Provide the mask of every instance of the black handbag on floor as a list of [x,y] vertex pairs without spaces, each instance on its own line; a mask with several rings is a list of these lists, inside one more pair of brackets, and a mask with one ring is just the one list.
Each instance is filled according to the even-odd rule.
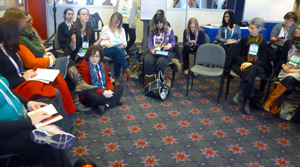
[[171,89],[170,88],[166,83],[164,79],[161,71],[160,70],[156,77],[156,79],[152,82],[148,84],[144,87],[145,91],[145,93],[144,95],[157,99],[164,100],[167,98],[170,93]]

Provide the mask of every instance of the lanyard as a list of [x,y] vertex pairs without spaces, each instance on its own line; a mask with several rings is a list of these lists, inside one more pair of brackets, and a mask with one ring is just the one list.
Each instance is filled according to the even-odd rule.
[[[197,37],[195,35],[195,43],[197,43]],[[190,41],[190,35],[189,37],[189,43]]]
[[[5,94],[3,90],[0,89],[0,91],[8,103],[15,111],[18,115],[23,116],[26,118],[26,116],[25,111],[27,110],[24,110],[23,106],[21,103],[22,109],[22,113],[19,113],[15,106],[9,97]],[[20,103],[19,99],[17,98],[16,97],[10,90],[4,82],[0,79],[0,81],[2,84],[8,91],[13,97],[14,98]]]
[[[21,72],[19,67],[12,57],[8,55],[3,46],[0,44],[1,49],[13,64],[15,67],[19,76],[22,77],[22,72]],[[21,63],[21,68],[23,66],[22,63],[22,62],[18,54],[16,52],[16,54],[18,57]]]
[[[162,41],[160,43],[158,47],[160,47],[164,41],[164,32],[162,35]],[[155,35],[154,38],[154,43],[153,41],[154,44],[154,48],[155,46],[157,35]],[[161,34],[161,33],[160,32],[160,34]]]
[[71,26],[70,28],[67,22],[68,21],[65,21],[66,24],[69,30],[71,29],[72,25],[74,25],[72,21],[71,22]]
[[[225,33],[225,39],[227,39],[227,28],[226,26]],[[235,29],[232,29],[230,39],[231,39],[233,35],[233,30]]]

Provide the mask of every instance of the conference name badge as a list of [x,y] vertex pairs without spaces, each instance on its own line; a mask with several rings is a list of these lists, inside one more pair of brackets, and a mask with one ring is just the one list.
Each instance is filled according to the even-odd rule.
[[298,62],[299,64],[300,58],[298,55],[293,55],[289,61],[289,65],[290,64],[294,66],[297,66]]
[[249,50],[249,54],[252,55],[257,55],[259,47],[259,46],[255,44],[251,44]]
[[87,50],[89,46],[89,42],[84,41],[82,44],[82,52],[85,53],[86,53]]

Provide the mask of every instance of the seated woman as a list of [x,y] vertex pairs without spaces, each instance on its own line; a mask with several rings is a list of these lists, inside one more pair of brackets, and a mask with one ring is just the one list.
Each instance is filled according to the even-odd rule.
[[183,70],[184,74],[188,75],[189,63],[189,54],[192,53],[196,53],[198,47],[205,43],[205,33],[200,27],[196,18],[190,18],[188,22],[187,28],[184,30],[183,35],[183,48],[182,52],[183,58]]
[[298,18],[295,12],[289,12],[285,14],[283,18],[284,18],[284,22],[283,24],[281,23],[277,24],[272,30],[270,36],[271,47],[274,49],[275,49],[279,52],[275,53],[276,55],[276,59],[272,61],[274,61],[274,65],[276,65],[280,58],[279,59],[279,55],[281,55],[280,50],[281,52],[282,47],[286,41],[286,40],[291,39],[294,35],[297,28],[297,25],[294,23],[296,22]]
[[[154,79],[154,74],[158,74],[159,70],[160,71],[165,75],[165,70],[168,64],[172,59],[173,57],[173,53],[171,51],[172,49],[175,45],[175,38],[173,30],[171,27],[168,27],[167,21],[163,15],[159,13],[155,14],[150,23],[150,31],[148,39],[148,46],[149,52],[146,54],[144,68],[146,80],[147,84],[148,83],[152,82]],[[155,55],[155,50],[159,50],[170,51],[171,53],[167,56],[159,56]],[[165,77],[165,80],[167,84],[171,87],[171,81],[169,77]]]
[[18,22],[1,19],[0,22],[1,27],[0,42],[0,72],[9,82],[12,89],[18,94],[22,96],[27,99],[36,99],[40,97],[56,97],[55,88],[59,90],[62,95],[62,100],[67,113],[70,114],[76,111],[74,104],[66,83],[60,74],[56,77],[55,81],[48,84],[38,81],[30,81],[29,79],[37,75],[32,69],[23,72],[23,64],[18,54],[16,53],[19,48],[19,40],[20,36],[19,31]]
[[284,101],[293,91],[295,87],[296,86],[300,86],[300,59],[299,61],[300,53],[300,25],[299,25],[295,32],[295,34],[293,38],[285,42],[282,50],[281,53],[280,59],[277,65],[275,73],[276,73],[280,72],[278,76],[280,82],[269,96],[265,103],[263,105],[264,110],[271,112],[278,115],[280,106]]
[[[214,40],[214,43],[219,44],[224,48],[226,52],[229,50],[229,47],[236,47],[236,45],[230,45],[233,44],[237,44],[241,39],[241,31],[239,25],[236,25],[235,22],[235,14],[231,11],[226,11],[223,16],[222,22],[222,26],[219,27],[218,33]],[[231,52],[229,56],[231,56],[232,53]],[[228,52],[227,55],[228,57]]]
[[64,50],[69,47],[69,42],[71,34],[71,30],[74,26],[74,22],[72,21],[73,19],[74,13],[73,9],[69,8],[66,8],[63,13],[64,15],[64,22],[60,23],[58,26],[58,38],[61,49]]
[[[51,117],[44,111],[37,112],[29,117],[26,115],[27,111],[33,111],[47,104],[41,102],[29,101],[18,95],[13,93],[8,87],[9,83],[4,77],[0,76],[0,112],[0,148],[0,155],[17,154],[23,158],[27,162],[32,159],[35,162],[39,162],[42,166],[47,167],[59,166],[68,167],[72,166],[64,150],[58,150],[68,148],[73,145],[76,139],[73,135],[63,132],[54,125],[49,125],[45,126],[40,129],[34,129],[34,125],[41,122],[42,120]],[[49,140],[45,141],[52,146],[37,144],[39,143],[37,139],[41,140],[41,138]],[[10,161],[10,166],[19,166],[24,165],[19,161]],[[47,134],[54,136],[42,136],[42,134]],[[64,117],[64,121],[68,117]],[[58,112],[62,114],[59,109]]]
[[125,31],[122,27],[122,14],[117,12],[115,12],[111,17],[109,23],[109,24],[104,26],[101,32],[101,37],[105,36],[109,36],[109,39],[101,41],[100,45],[103,46],[104,50],[104,54],[108,57],[112,58],[114,62],[114,74],[113,78],[115,79],[115,85],[120,85],[120,79],[119,81],[121,66],[125,71],[127,75],[127,79],[129,80],[134,77],[133,76],[132,72],[130,70],[127,62],[125,56],[125,49],[127,45],[125,33]]
[[[23,66],[27,69],[32,69],[37,67],[42,68],[50,68],[59,69],[63,77],[66,81],[70,90],[77,110],[82,111],[87,111],[91,109],[86,107],[79,102],[79,98],[75,93],[79,94],[86,91],[91,92],[95,92],[97,89],[97,87],[89,85],[83,81],[83,80],[77,69],[76,64],[68,57],[61,57],[56,59],[52,53],[48,52],[39,44],[37,39],[32,35],[31,29],[32,25],[32,20],[31,22],[27,22],[27,26],[21,30],[20,43],[20,50],[16,53],[18,53],[23,63]],[[26,19],[31,21],[31,17],[27,11]]]
[[261,32],[264,26],[264,20],[261,18],[254,18],[249,21],[249,36],[242,38],[238,45],[234,54],[234,59],[233,63],[232,70],[241,77],[240,85],[238,89],[238,93],[234,97],[233,101],[238,104],[241,96],[243,96],[244,99],[242,107],[240,108],[242,113],[250,115],[251,113],[249,106],[249,102],[250,98],[254,96],[254,84],[255,78],[264,74],[270,70],[270,64],[268,60],[268,46],[267,42],[263,38]]
[[71,29],[71,36],[69,46],[71,47],[66,48],[64,52],[65,55],[70,55],[71,59],[76,62],[80,61],[83,57],[86,51],[90,45],[99,45],[100,41],[100,38],[99,40],[95,42],[95,33],[93,28],[88,24],[89,18],[89,10],[85,8],[80,8],[77,13],[77,17],[75,23],[74,28]]
[[97,45],[90,46],[85,55],[84,59],[78,62],[78,70],[81,74],[86,82],[90,84],[98,87],[98,92],[92,93],[84,94],[80,96],[84,105],[89,106],[96,109],[97,113],[101,115],[104,113],[107,108],[111,108],[122,104],[120,101],[123,92],[123,88],[121,85],[117,85],[113,86],[107,72],[109,70],[103,61],[104,56],[104,52],[101,46]]

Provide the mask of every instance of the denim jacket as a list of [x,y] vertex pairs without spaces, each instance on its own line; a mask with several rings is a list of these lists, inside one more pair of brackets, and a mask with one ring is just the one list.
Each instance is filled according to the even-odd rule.
[[239,26],[237,25],[235,25],[232,30],[231,32],[227,27],[221,26],[219,28],[218,33],[214,40],[217,42],[215,43],[226,43],[228,39],[234,39],[238,42],[237,43],[240,41],[241,37],[241,31]]

